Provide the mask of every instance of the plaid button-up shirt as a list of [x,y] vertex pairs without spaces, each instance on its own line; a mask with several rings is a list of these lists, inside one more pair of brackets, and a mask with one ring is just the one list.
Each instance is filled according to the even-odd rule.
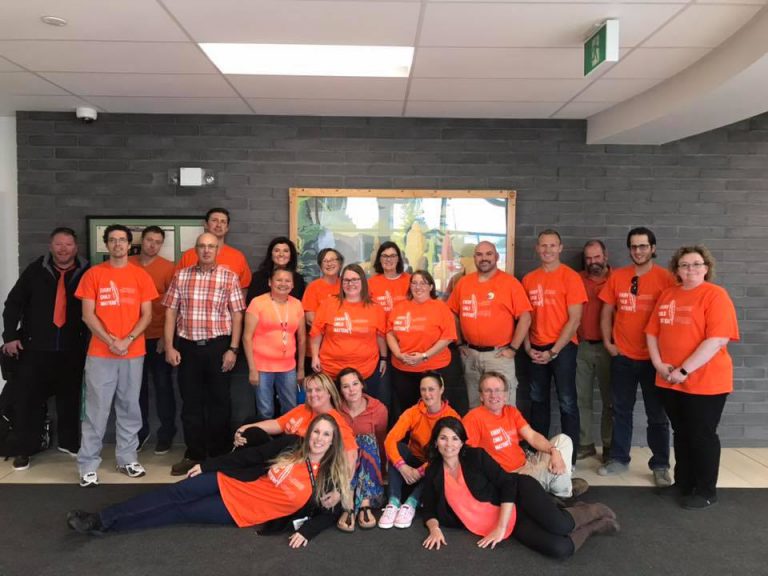
[[239,281],[238,276],[230,270],[218,265],[208,271],[204,271],[196,265],[176,272],[162,300],[163,306],[177,310],[177,336],[194,341],[214,338],[232,334],[232,312],[242,312],[246,307]]

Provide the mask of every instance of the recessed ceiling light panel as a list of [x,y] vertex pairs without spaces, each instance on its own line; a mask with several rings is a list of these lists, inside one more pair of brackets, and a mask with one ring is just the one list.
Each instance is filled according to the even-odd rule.
[[281,44],[247,44],[201,43],[201,47],[214,64],[225,74],[256,75],[327,76],[358,77],[407,77],[410,72],[414,51],[413,47],[381,46],[309,45]]

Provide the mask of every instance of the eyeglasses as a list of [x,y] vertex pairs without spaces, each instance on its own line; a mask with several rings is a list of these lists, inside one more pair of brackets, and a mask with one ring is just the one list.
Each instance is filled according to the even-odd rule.
[[651,244],[639,244],[637,245],[630,245],[630,251],[646,251],[650,249],[651,248]]
[[339,262],[339,259],[337,258],[331,258],[329,259],[324,259],[322,262],[323,266],[324,265],[334,264]]
[[397,259],[399,255],[395,254],[382,254],[380,257],[380,259],[388,260]]
[[698,270],[708,265],[703,262],[695,262],[693,263],[682,263],[678,264],[678,268],[684,270]]
[[129,240],[125,237],[112,237],[107,240],[108,245],[109,244],[125,244],[129,243]]
[[411,284],[412,287],[429,287],[430,285],[429,283],[425,282],[416,281],[412,281]]
[[636,296],[638,293],[639,276],[636,275],[631,278],[631,285],[630,290],[631,294]]
[[343,284],[354,284],[361,283],[361,279],[359,278],[344,278],[342,281]]
[[490,396],[503,395],[507,392],[503,389],[483,389],[481,393],[486,396]]

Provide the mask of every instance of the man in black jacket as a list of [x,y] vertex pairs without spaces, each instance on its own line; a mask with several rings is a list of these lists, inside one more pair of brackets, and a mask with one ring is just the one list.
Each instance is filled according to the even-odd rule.
[[41,408],[52,391],[56,396],[58,449],[75,457],[79,447],[79,410],[87,331],[82,321],[81,301],[73,296],[80,279],[89,264],[78,256],[77,237],[72,228],[58,227],[50,234],[50,252],[36,260],[25,269],[8,295],[3,312],[4,327],[2,353],[19,359],[17,390],[15,402],[15,428],[18,445],[13,465],[14,470],[24,470],[29,467],[30,455],[39,450],[44,414]]

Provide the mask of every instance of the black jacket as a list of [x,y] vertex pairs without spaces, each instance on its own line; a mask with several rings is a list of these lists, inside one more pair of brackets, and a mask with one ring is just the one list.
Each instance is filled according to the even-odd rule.
[[[283,451],[294,447],[301,441],[300,437],[293,435],[284,435],[259,445],[248,444],[225,455],[207,460],[200,465],[203,472],[219,472],[242,481],[254,481],[268,472],[273,459]],[[342,511],[339,505],[330,510],[317,506],[314,492],[304,506],[292,515],[272,520],[261,526],[258,532],[263,534],[278,532],[292,528],[292,520],[296,518],[310,517],[297,531],[309,541],[325,529],[335,524]]]
[[[464,479],[471,494],[479,501],[499,505],[505,502],[515,502],[517,491],[517,474],[506,473],[483,449],[466,446],[462,448],[459,458]],[[463,524],[446,502],[444,482],[445,474],[441,460],[427,468],[424,480],[424,488],[422,493],[423,517],[425,521],[435,517],[441,525],[451,527],[463,527]]]
[[82,321],[82,310],[81,301],[74,295],[82,275],[89,266],[88,262],[78,257],[74,268],[65,274],[65,283],[67,298],[67,320],[63,327],[59,328],[53,323],[53,313],[56,296],[59,274],[53,264],[52,255],[48,254],[37,259],[24,270],[8,295],[3,312],[4,329],[3,342],[21,340],[24,349],[42,351],[61,351],[84,350],[88,334],[87,328]]

